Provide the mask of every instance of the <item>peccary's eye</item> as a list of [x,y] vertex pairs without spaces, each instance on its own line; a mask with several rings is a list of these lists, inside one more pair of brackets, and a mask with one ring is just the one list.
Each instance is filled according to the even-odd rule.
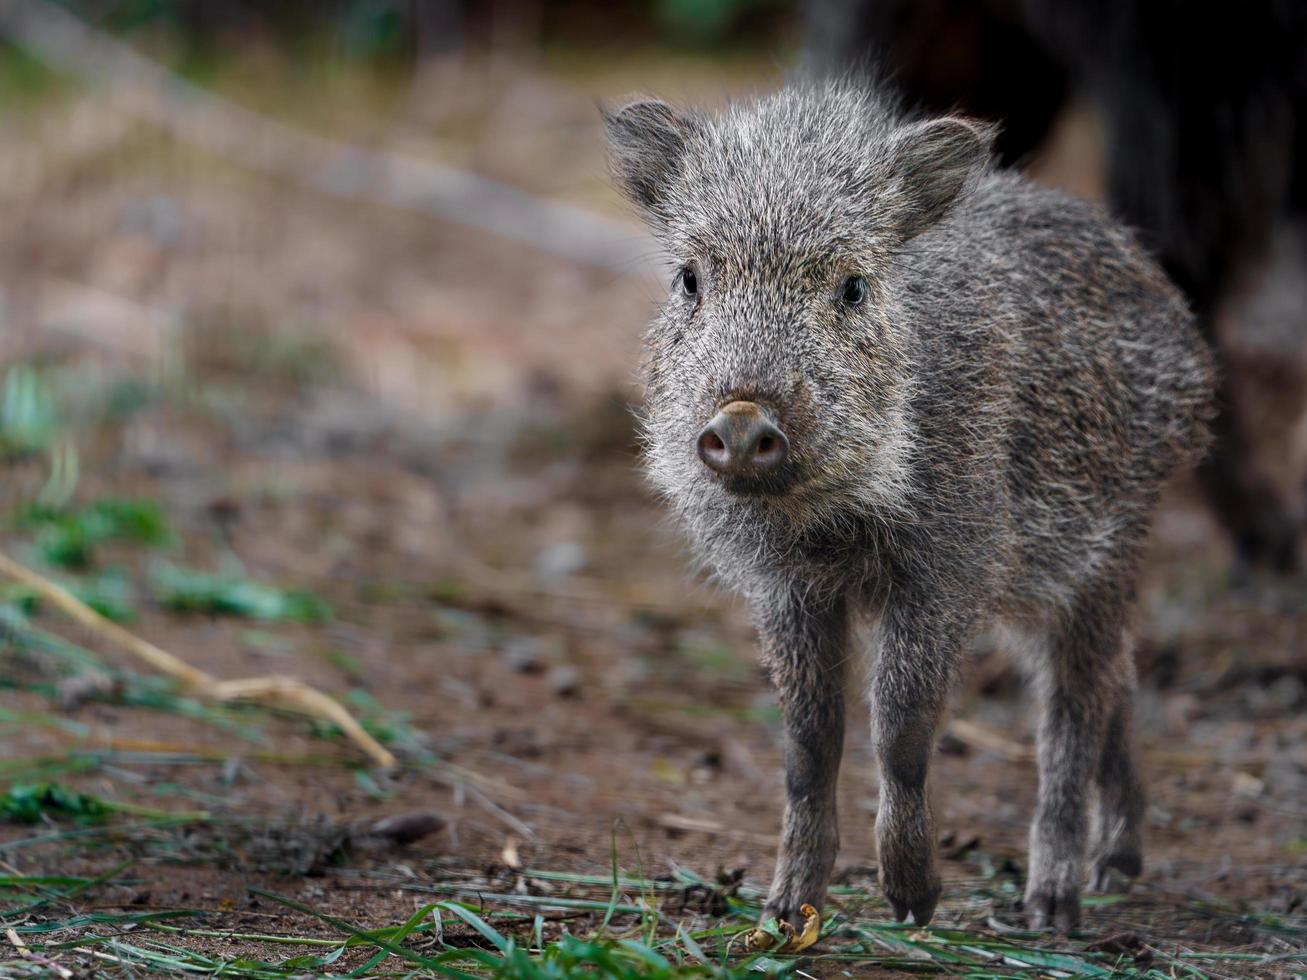
[[866,280],[860,276],[852,276],[845,280],[841,294],[842,301],[849,306],[859,306],[866,300],[869,289]]
[[697,295],[698,291],[698,282],[696,270],[693,265],[685,265],[680,271],[678,275],[680,286],[684,294],[689,297],[693,297]]

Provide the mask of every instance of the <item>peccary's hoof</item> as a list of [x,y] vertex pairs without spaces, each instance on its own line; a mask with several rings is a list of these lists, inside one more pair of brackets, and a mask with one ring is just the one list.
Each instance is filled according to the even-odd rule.
[[897,922],[904,922],[911,912],[915,926],[926,926],[933,917],[942,888],[936,884],[928,894],[914,901],[901,901],[890,895],[886,896]]
[[1069,886],[1050,884],[1044,885],[1032,885],[1027,891],[1024,902],[1025,909],[1031,929],[1037,931],[1052,929],[1061,934],[1070,934],[1078,928],[1080,919],[1080,898],[1078,890]]
[[1138,877],[1142,871],[1142,856],[1137,848],[1122,848],[1094,861],[1090,877],[1090,888],[1096,892],[1110,892],[1116,878],[1122,877],[1128,880]]
[[770,918],[774,918],[779,922],[787,923],[796,930],[802,930],[804,923],[804,917],[800,909],[801,903],[792,903],[788,902],[774,903],[769,902],[764,908],[762,918],[763,922]]

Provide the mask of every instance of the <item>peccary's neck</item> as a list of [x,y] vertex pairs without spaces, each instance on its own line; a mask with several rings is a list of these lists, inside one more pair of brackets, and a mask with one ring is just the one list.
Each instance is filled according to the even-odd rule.
[[816,518],[806,512],[802,521],[773,502],[731,501],[727,499],[683,516],[689,525],[700,557],[724,585],[747,594],[758,580],[788,579],[807,588],[842,592],[874,590],[892,574],[891,557],[899,546],[902,529],[880,516],[853,511],[827,512]]

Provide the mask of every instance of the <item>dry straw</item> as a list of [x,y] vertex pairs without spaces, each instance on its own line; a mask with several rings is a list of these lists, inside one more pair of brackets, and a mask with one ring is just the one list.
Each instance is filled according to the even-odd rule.
[[174,679],[190,694],[202,699],[222,703],[237,701],[255,701],[333,723],[380,767],[390,769],[397,765],[396,757],[377,741],[338,703],[323,693],[292,677],[272,676],[222,681],[196,668],[102,616],[57,584],[0,553],[0,572],[32,589],[81,625],[149,664],[153,669]]

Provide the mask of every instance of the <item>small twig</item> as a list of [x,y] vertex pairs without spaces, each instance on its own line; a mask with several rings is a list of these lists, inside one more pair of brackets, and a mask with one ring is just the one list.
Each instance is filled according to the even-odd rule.
[[396,757],[377,741],[338,703],[319,691],[294,678],[269,677],[222,681],[196,668],[102,616],[62,587],[0,553],[0,572],[26,585],[91,632],[109,640],[160,672],[174,679],[195,696],[220,703],[242,700],[262,702],[335,724],[383,769],[395,768]]
[[207,694],[218,701],[245,700],[259,701],[280,706],[298,713],[329,721],[340,727],[343,733],[357,744],[383,768],[392,769],[398,763],[394,756],[371,736],[347,710],[328,696],[296,679],[288,677],[264,677],[224,681],[213,683]]
[[948,726],[948,733],[970,747],[994,753],[1012,761],[1032,761],[1035,757],[1034,750],[987,728],[964,719],[953,719]]
[[45,599],[83,626],[115,643],[155,669],[176,679],[188,688],[200,688],[211,685],[215,682],[211,676],[193,667],[154,645],[138,637],[96,612],[62,587],[0,553],[0,571],[36,591]]
[[116,963],[126,963],[122,958],[114,955],[93,949],[74,947],[76,951],[88,954],[94,957]]
[[716,821],[691,817],[675,813],[660,813],[656,819],[659,826],[674,832],[696,832],[716,836],[721,836],[743,840],[763,846],[775,847],[780,840],[773,835],[759,834],[728,827]]
[[74,976],[73,972],[60,964],[44,956],[32,952],[19,938],[14,928],[10,927],[5,930],[5,934],[16,950],[20,958],[44,967],[52,971],[64,980],[68,980]]
[[468,788],[474,801],[489,813],[528,840],[533,840],[535,836],[534,832],[528,825],[492,801],[480,789],[470,784]]
[[[432,778],[461,795],[468,788],[474,788],[488,795],[492,793],[502,798],[521,800],[529,799],[529,794],[506,782],[480,773],[450,762],[444,762],[439,770],[432,772]],[[460,799],[458,806],[463,805]]]

